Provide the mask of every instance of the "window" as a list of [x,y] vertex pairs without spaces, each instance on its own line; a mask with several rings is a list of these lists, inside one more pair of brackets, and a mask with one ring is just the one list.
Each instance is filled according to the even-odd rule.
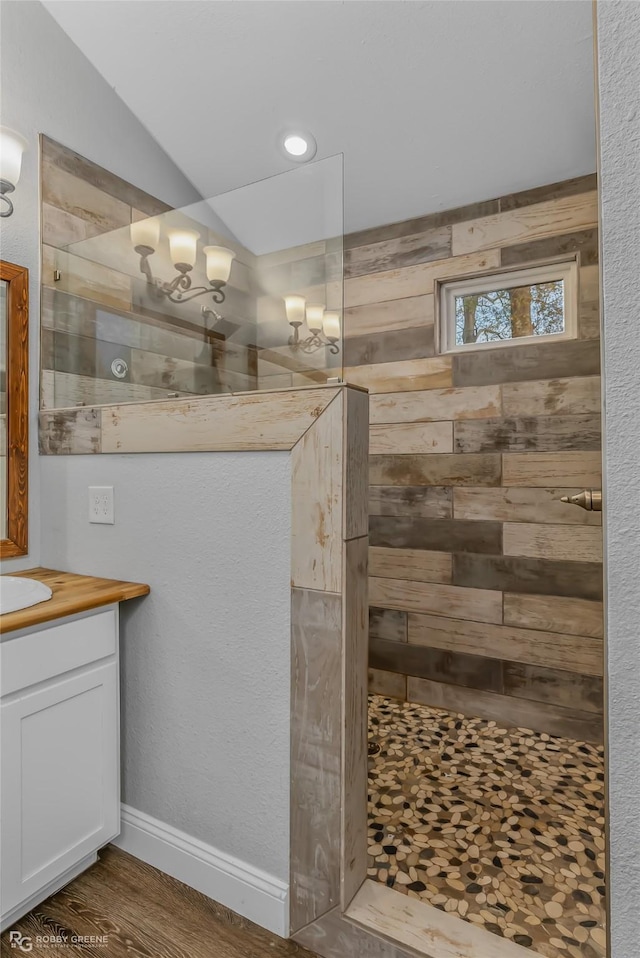
[[545,339],[561,339],[574,338],[576,334],[577,292],[577,262],[573,260],[482,276],[470,279],[446,281],[439,284],[440,351],[445,352],[511,345]]

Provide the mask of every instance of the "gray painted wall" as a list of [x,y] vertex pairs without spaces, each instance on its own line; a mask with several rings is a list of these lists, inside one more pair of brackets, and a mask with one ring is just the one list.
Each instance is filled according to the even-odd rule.
[[640,329],[639,315],[640,239],[640,3],[609,0],[597,3],[598,57],[600,116],[600,171],[603,267],[605,391],[605,492],[609,761],[610,894],[612,944],[610,958],[631,958],[638,953],[640,938],[640,515]]
[[26,137],[29,145],[24,157],[21,179],[13,196],[15,211],[12,217],[2,220],[1,258],[30,268],[31,461],[30,466],[30,551],[28,557],[3,562],[3,571],[8,572],[36,566],[40,558],[39,474],[37,454],[37,417],[38,399],[40,284],[38,133],[46,134],[172,205],[181,205],[198,200],[199,195],[151,136],[40,3],[26,1],[2,3],[0,39],[0,112],[2,125],[14,128]]
[[[290,547],[290,466],[288,453],[218,453],[208,454],[57,457],[42,458],[43,515],[42,562],[51,567],[150,583],[152,595],[122,605],[123,799],[128,804],[284,881],[288,881],[289,833]],[[115,526],[88,524],[88,485],[114,485]]]

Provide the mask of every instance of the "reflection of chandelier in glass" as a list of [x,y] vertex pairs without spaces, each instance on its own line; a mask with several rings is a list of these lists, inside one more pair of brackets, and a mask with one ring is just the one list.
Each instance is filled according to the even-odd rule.
[[[289,345],[310,354],[323,346],[327,346],[332,354],[338,354],[340,350],[340,316],[338,312],[325,310],[324,305],[314,304],[307,304],[305,298],[295,293],[284,297],[285,307],[287,318],[293,329],[293,333],[289,340]],[[310,334],[306,339],[301,339],[299,331],[306,318]]]
[[206,273],[210,286],[195,287],[189,274],[195,265],[198,246],[199,233],[188,229],[172,230],[168,233],[170,255],[177,274],[171,281],[164,282],[154,277],[149,261],[150,256],[157,250],[160,238],[160,222],[154,217],[131,223],[130,230],[131,241],[140,258],[140,270],[146,278],[152,295],[158,299],[166,298],[174,303],[185,303],[201,295],[211,294],[213,301],[219,305],[225,301],[224,287],[229,279],[234,252],[222,246],[207,246],[203,249],[206,259]]

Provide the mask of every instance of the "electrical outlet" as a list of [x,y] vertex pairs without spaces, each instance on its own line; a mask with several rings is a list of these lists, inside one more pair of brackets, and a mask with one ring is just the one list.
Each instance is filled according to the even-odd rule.
[[93,523],[114,524],[115,520],[114,513],[114,491],[112,486],[95,486],[89,488],[89,522]]

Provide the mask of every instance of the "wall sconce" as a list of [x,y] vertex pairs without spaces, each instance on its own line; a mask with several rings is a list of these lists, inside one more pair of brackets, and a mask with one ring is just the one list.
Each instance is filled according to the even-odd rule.
[[[340,350],[339,342],[340,338],[340,317],[338,312],[326,311],[323,305],[317,304],[307,304],[305,298],[295,293],[284,297],[286,315],[289,323],[293,328],[293,333],[289,340],[289,345],[310,354],[323,346],[327,346],[332,354],[338,354]],[[310,334],[307,338],[301,340],[299,331],[306,318]]]
[[0,217],[8,217],[12,215],[14,209],[12,201],[5,195],[14,191],[20,177],[22,156],[27,146],[27,142],[21,135],[6,127],[0,127],[0,199],[6,204],[6,208],[0,211]]
[[[235,252],[222,246],[207,246],[203,249],[206,260],[206,273],[210,286],[193,287],[189,274],[195,266],[198,248],[199,233],[189,229],[171,230],[168,235],[170,256],[177,274],[171,281],[163,282],[154,276],[148,259],[158,248],[160,241],[160,223],[157,218],[151,217],[130,224],[130,238],[136,253],[140,256],[140,268],[155,298],[162,299],[166,298],[175,303],[185,303],[201,295],[210,294],[215,303],[220,304],[225,301],[224,287],[228,281]],[[203,313],[210,312],[217,316],[216,312],[203,307]]]

